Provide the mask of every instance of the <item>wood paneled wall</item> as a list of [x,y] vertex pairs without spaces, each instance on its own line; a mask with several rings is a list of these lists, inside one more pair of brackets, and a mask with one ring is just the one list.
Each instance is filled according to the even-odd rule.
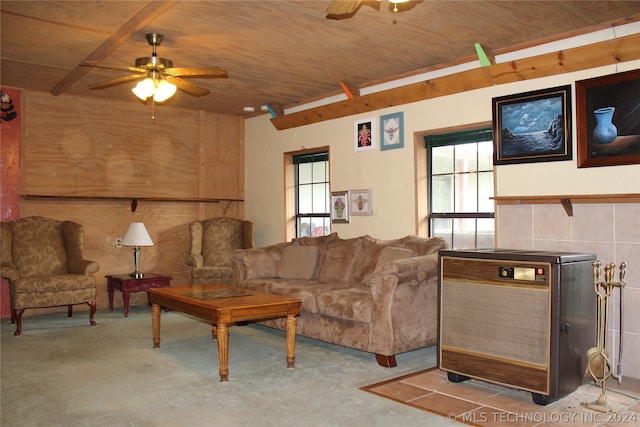
[[[243,200],[244,196],[244,119],[238,116],[217,114],[171,108],[171,104],[155,108],[155,123],[151,117],[151,105],[145,106],[133,99],[128,102],[63,95],[55,97],[45,93],[27,91],[24,95],[22,151],[22,194],[54,196],[149,197],[173,199],[218,198]],[[125,274],[133,270],[133,249],[115,247],[115,238],[122,236],[131,222],[140,221],[145,224],[154,242],[155,246],[141,249],[141,271],[166,274],[173,277],[172,285],[189,284],[190,272],[184,261],[190,247],[188,224],[196,220],[221,215],[239,218],[244,217],[244,204],[241,200],[210,203],[170,201],[139,201],[134,213],[128,200],[34,200],[21,201],[22,216],[38,215],[75,221],[85,226],[85,253],[88,258],[98,261],[101,267],[97,274],[99,310],[108,307],[105,274]],[[146,303],[146,294],[132,296],[131,304]],[[122,307],[122,295],[115,295],[115,307]]]

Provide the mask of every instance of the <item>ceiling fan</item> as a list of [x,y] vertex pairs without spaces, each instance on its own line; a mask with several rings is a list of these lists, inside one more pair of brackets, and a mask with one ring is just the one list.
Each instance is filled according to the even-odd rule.
[[171,60],[157,56],[156,47],[160,45],[164,38],[161,34],[151,33],[145,36],[148,42],[152,47],[152,56],[137,58],[133,67],[101,63],[93,61],[86,61],[81,64],[86,66],[134,72],[134,74],[114,79],[91,85],[89,89],[101,89],[132,81],[141,80],[132,92],[143,101],[152,96],[154,101],[160,103],[166,101],[176,93],[176,87],[191,95],[200,97],[209,94],[209,90],[185,80],[181,77],[214,78],[228,78],[227,71],[217,67],[186,67],[174,68]]
[[[364,0],[333,0],[326,11],[328,17],[337,17],[345,15],[349,15],[355,13]],[[394,7],[393,12],[398,12],[397,3],[405,3],[411,0],[389,0],[389,3],[393,3]],[[376,0],[379,2],[380,0]]]

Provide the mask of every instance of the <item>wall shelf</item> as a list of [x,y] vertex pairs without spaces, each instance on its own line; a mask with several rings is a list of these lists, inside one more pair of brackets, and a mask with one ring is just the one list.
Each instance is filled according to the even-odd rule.
[[232,202],[244,202],[244,199],[220,198],[174,198],[152,197],[137,197],[115,196],[72,196],[50,195],[35,195],[28,194],[20,196],[25,200],[45,200],[68,201],[131,201],[131,212],[136,212],[138,201],[161,202],[196,203],[209,203]]
[[538,196],[534,195],[526,196],[496,196],[491,198],[499,205],[528,204],[561,204],[568,216],[573,216],[573,203],[591,204],[614,203],[640,203],[640,194],[636,193],[630,193],[628,194],[601,194],[579,195],[554,195]]

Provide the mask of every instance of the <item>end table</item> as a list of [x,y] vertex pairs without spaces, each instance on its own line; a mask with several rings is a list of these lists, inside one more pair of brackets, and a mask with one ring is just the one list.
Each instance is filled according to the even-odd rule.
[[130,295],[131,292],[145,291],[151,288],[161,288],[170,286],[171,277],[152,273],[145,273],[143,278],[135,278],[127,274],[123,275],[109,275],[105,276],[107,280],[107,286],[109,301],[109,311],[113,311],[113,298],[115,289],[123,292],[124,310],[124,316],[128,318]]

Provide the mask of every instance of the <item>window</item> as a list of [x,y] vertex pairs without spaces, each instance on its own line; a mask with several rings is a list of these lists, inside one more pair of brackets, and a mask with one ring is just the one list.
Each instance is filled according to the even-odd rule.
[[292,155],[295,168],[295,219],[296,237],[315,237],[330,234],[330,209],[329,160],[328,151],[322,151]]
[[427,149],[429,198],[429,236],[434,237],[443,237],[451,248],[456,249],[481,248],[490,248],[494,246],[494,204],[491,198],[494,194],[493,173],[493,146],[491,129],[476,130],[425,136],[425,144]]

